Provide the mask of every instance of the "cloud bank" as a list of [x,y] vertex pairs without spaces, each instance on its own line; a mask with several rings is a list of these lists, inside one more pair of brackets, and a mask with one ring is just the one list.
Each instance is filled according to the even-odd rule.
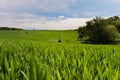
[[91,19],[92,18],[87,19],[89,18],[65,18],[65,16],[58,16],[57,18],[53,19],[46,18],[44,17],[40,17],[38,18],[37,16],[30,14],[18,14],[15,16],[16,15],[12,16],[8,15],[10,14],[4,13],[0,13],[1,18],[0,20],[0,24],[1,26],[5,26],[16,27],[26,29],[36,29],[51,30],[63,30],[72,29],[76,29],[81,26],[84,26],[86,22],[87,21]]
[[22,28],[27,29],[58,29],[62,30],[65,29],[75,29],[79,27],[80,26],[84,26],[86,22],[87,21],[91,19],[91,17],[100,16],[109,16],[113,15],[120,14],[120,8],[119,10],[120,4],[120,0],[83,0],[1,0],[0,3],[0,26],[9,26]]

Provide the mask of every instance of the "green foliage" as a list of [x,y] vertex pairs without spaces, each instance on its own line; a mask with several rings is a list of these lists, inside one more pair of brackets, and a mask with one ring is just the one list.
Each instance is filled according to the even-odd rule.
[[120,19],[116,17],[115,18],[105,19],[104,19],[100,17],[96,17],[96,18],[92,20],[87,22],[87,25],[80,30],[80,28],[78,32],[79,34],[79,38],[84,37],[88,36],[87,37],[86,40],[88,40],[92,43],[98,43],[96,44],[105,43],[112,43],[119,39],[119,36],[118,27],[115,27],[119,25],[118,24],[120,25],[120,22],[117,21],[120,21]]
[[113,42],[118,39],[119,39],[119,35],[118,31],[114,25],[110,25],[106,27],[103,32],[104,36],[103,34],[104,38],[105,42],[106,41],[105,43],[109,42]]
[[[76,40],[77,32],[75,31],[27,31],[29,33],[27,34],[26,35],[26,31],[2,31],[0,33],[4,35],[0,35],[0,80],[120,80],[120,48],[119,50],[120,45],[97,45],[83,44],[79,44]],[[58,35],[56,34],[60,34],[61,38],[64,39],[62,43],[48,41],[52,39],[57,39]],[[110,28],[114,29],[112,25],[107,27]],[[27,38],[25,37],[23,36],[27,36]]]
[[119,64],[120,58],[120,52],[119,45],[116,46],[112,45],[96,45],[74,44],[56,43],[46,44],[39,42],[34,42],[28,41],[30,42],[22,41],[1,41],[0,62],[0,80],[96,80],[94,79],[101,80],[119,80],[120,78],[120,62]]
[[78,31],[79,35],[78,38],[81,40],[88,39],[87,30],[87,28],[85,27],[79,27]]

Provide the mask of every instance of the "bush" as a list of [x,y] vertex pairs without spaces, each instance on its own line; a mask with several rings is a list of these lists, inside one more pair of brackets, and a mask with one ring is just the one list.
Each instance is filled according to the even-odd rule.
[[117,28],[113,25],[109,25],[103,30],[104,42],[104,43],[108,43],[115,42],[118,38],[119,40],[119,34]]

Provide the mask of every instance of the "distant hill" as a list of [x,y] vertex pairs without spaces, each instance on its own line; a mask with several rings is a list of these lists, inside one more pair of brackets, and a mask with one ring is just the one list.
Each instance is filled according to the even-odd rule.
[[0,30],[24,30],[20,28],[8,27],[1,27],[0,25]]

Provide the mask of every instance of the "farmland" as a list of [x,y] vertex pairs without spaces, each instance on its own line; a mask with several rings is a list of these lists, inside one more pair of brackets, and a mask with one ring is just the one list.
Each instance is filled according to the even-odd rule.
[[[120,48],[119,50],[120,45],[99,45],[87,44],[79,43],[81,42],[76,40],[78,35],[76,31],[0,31],[0,80],[120,80]],[[60,43],[57,42],[58,38],[62,38],[62,42]]]
[[28,30],[30,31],[24,30],[16,30],[14,31],[0,31],[0,39],[5,40],[13,40],[26,41],[24,40],[29,41],[38,41],[43,43],[56,42],[56,39],[57,41],[59,37],[60,38],[65,42],[69,43],[70,42],[76,42],[78,34],[77,35],[77,31],[68,30],[66,31],[53,31],[52,30],[50,31],[45,30],[47,31],[44,30],[42,31],[36,30],[37,31]]

